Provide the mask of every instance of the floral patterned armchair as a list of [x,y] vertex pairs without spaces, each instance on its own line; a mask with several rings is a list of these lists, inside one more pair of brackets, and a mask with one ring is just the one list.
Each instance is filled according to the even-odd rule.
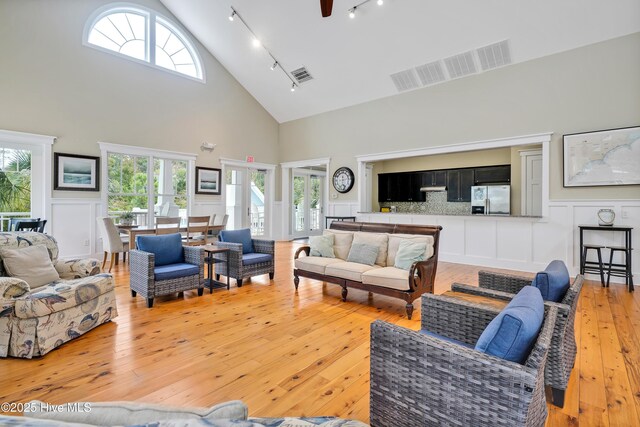
[[0,256],[0,357],[11,356],[25,358],[44,355],[60,345],[116,317],[117,313],[113,276],[101,273],[99,261],[95,259],[58,260],[58,244],[52,236],[35,232],[2,232],[0,236],[0,249],[14,249],[37,245],[45,246],[53,265],[61,278],[46,285],[33,289],[24,281],[16,277],[8,277]]

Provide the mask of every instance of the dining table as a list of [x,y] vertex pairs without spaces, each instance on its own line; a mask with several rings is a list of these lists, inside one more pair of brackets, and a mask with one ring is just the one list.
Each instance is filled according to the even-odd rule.
[[[156,230],[155,226],[122,226],[116,225],[119,229],[127,233],[129,237],[129,249],[131,250],[136,249],[135,240],[137,235],[148,234],[155,234]],[[214,234],[224,229],[226,226],[219,225],[209,226],[209,232],[214,232]],[[179,232],[183,233],[187,233],[187,225],[182,226],[182,224],[179,228]]]

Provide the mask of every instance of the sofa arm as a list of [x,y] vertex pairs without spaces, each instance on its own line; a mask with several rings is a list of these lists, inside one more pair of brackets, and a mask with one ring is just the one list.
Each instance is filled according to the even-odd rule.
[[306,256],[310,256],[310,246],[306,245],[297,249],[294,256],[294,259],[298,259],[302,253],[305,253]]
[[76,279],[85,277],[95,275],[101,272],[100,264],[97,259],[89,258],[84,259],[80,259],[60,260],[56,263],[55,268],[60,276],[61,279],[66,280]]
[[422,294],[421,328],[474,346],[478,339],[489,323],[499,314],[500,310],[494,307],[472,303],[468,301],[442,295]]
[[525,286],[530,285],[533,279],[521,276],[509,274],[481,270],[478,274],[479,287],[516,294]]
[[0,302],[5,300],[9,301],[22,296],[30,292],[30,287],[27,282],[23,280],[16,277],[0,277]]
[[183,246],[184,250],[184,255],[185,263],[187,263],[200,266],[204,266],[204,251],[202,247],[196,246]]
[[139,250],[130,250],[130,286],[132,290],[139,292],[150,298],[155,297],[154,280],[155,254]]
[[401,427],[450,424],[453,419],[464,425],[526,425],[522,420],[532,411],[546,412],[543,382],[543,369],[538,370],[491,356],[469,348],[381,321],[376,319],[371,326],[371,378],[370,391],[371,425],[382,427]]
[[275,242],[276,241],[272,240],[252,239],[254,250],[253,252],[266,254],[275,255]]

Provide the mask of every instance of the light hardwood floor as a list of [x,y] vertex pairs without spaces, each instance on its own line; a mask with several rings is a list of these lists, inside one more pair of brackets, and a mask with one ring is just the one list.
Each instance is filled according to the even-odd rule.
[[[195,291],[185,293],[184,297],[159,297],[152,309],[147,309],[143,298],[129,296],[128,267],[121,264],[113,269],[116,280],[119,317],[39,359],[0,359],[0,402],[21,402],[37,399],[47,402],[133,400],[205,407],[225,400],[240,399],[247,403],[252,416],[313,415],[335,415],[369,422],[369,325],[375,319],[381,319],[413,329],[419,329],[419,303],[413,320],[406,320],[403,301],[352,290],[346,303],[341,302],[339,286],[301,278],[300,289],[295,293],[292,281],[292,257],[297,243],[277,243],[277,267],[274,281],[269,283],[267,275],[257,277],[240,288],[234,287],[198,297]],[[565,409],[550,408],[548,426],[583,425],[640,426],[640,292],[630,293],[617,283],[605,290],[596,282],[587,282],[581,296],[576,324],[579,353],[568,390]],[[452,282],[476,283],[477,267],[441,262],[438,268],[436,294],[448,290]]]

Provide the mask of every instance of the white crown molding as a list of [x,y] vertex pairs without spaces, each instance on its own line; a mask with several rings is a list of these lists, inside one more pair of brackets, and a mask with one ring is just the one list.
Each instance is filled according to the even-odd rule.
[[331,159],[329,157],[325,158],[321,158],[305,160],[286,162],[280,163],[281,168],[299,168],[311,166],[315,166],[323,164],[329,164]]
[[102,152],[103,151],[135,155],[160,157],[169,158],[173,160],[190,160],[195,161],[198,154],[173,151],[129,145],[109,143],[110,142],[100,142],[99,140],[98,144]]
[[58,137],[52,136],[35,134],[15,131],[5,130],[0,130],[0,142],[7,143],[15,143],[37,145],[53,145],[56,141]]

